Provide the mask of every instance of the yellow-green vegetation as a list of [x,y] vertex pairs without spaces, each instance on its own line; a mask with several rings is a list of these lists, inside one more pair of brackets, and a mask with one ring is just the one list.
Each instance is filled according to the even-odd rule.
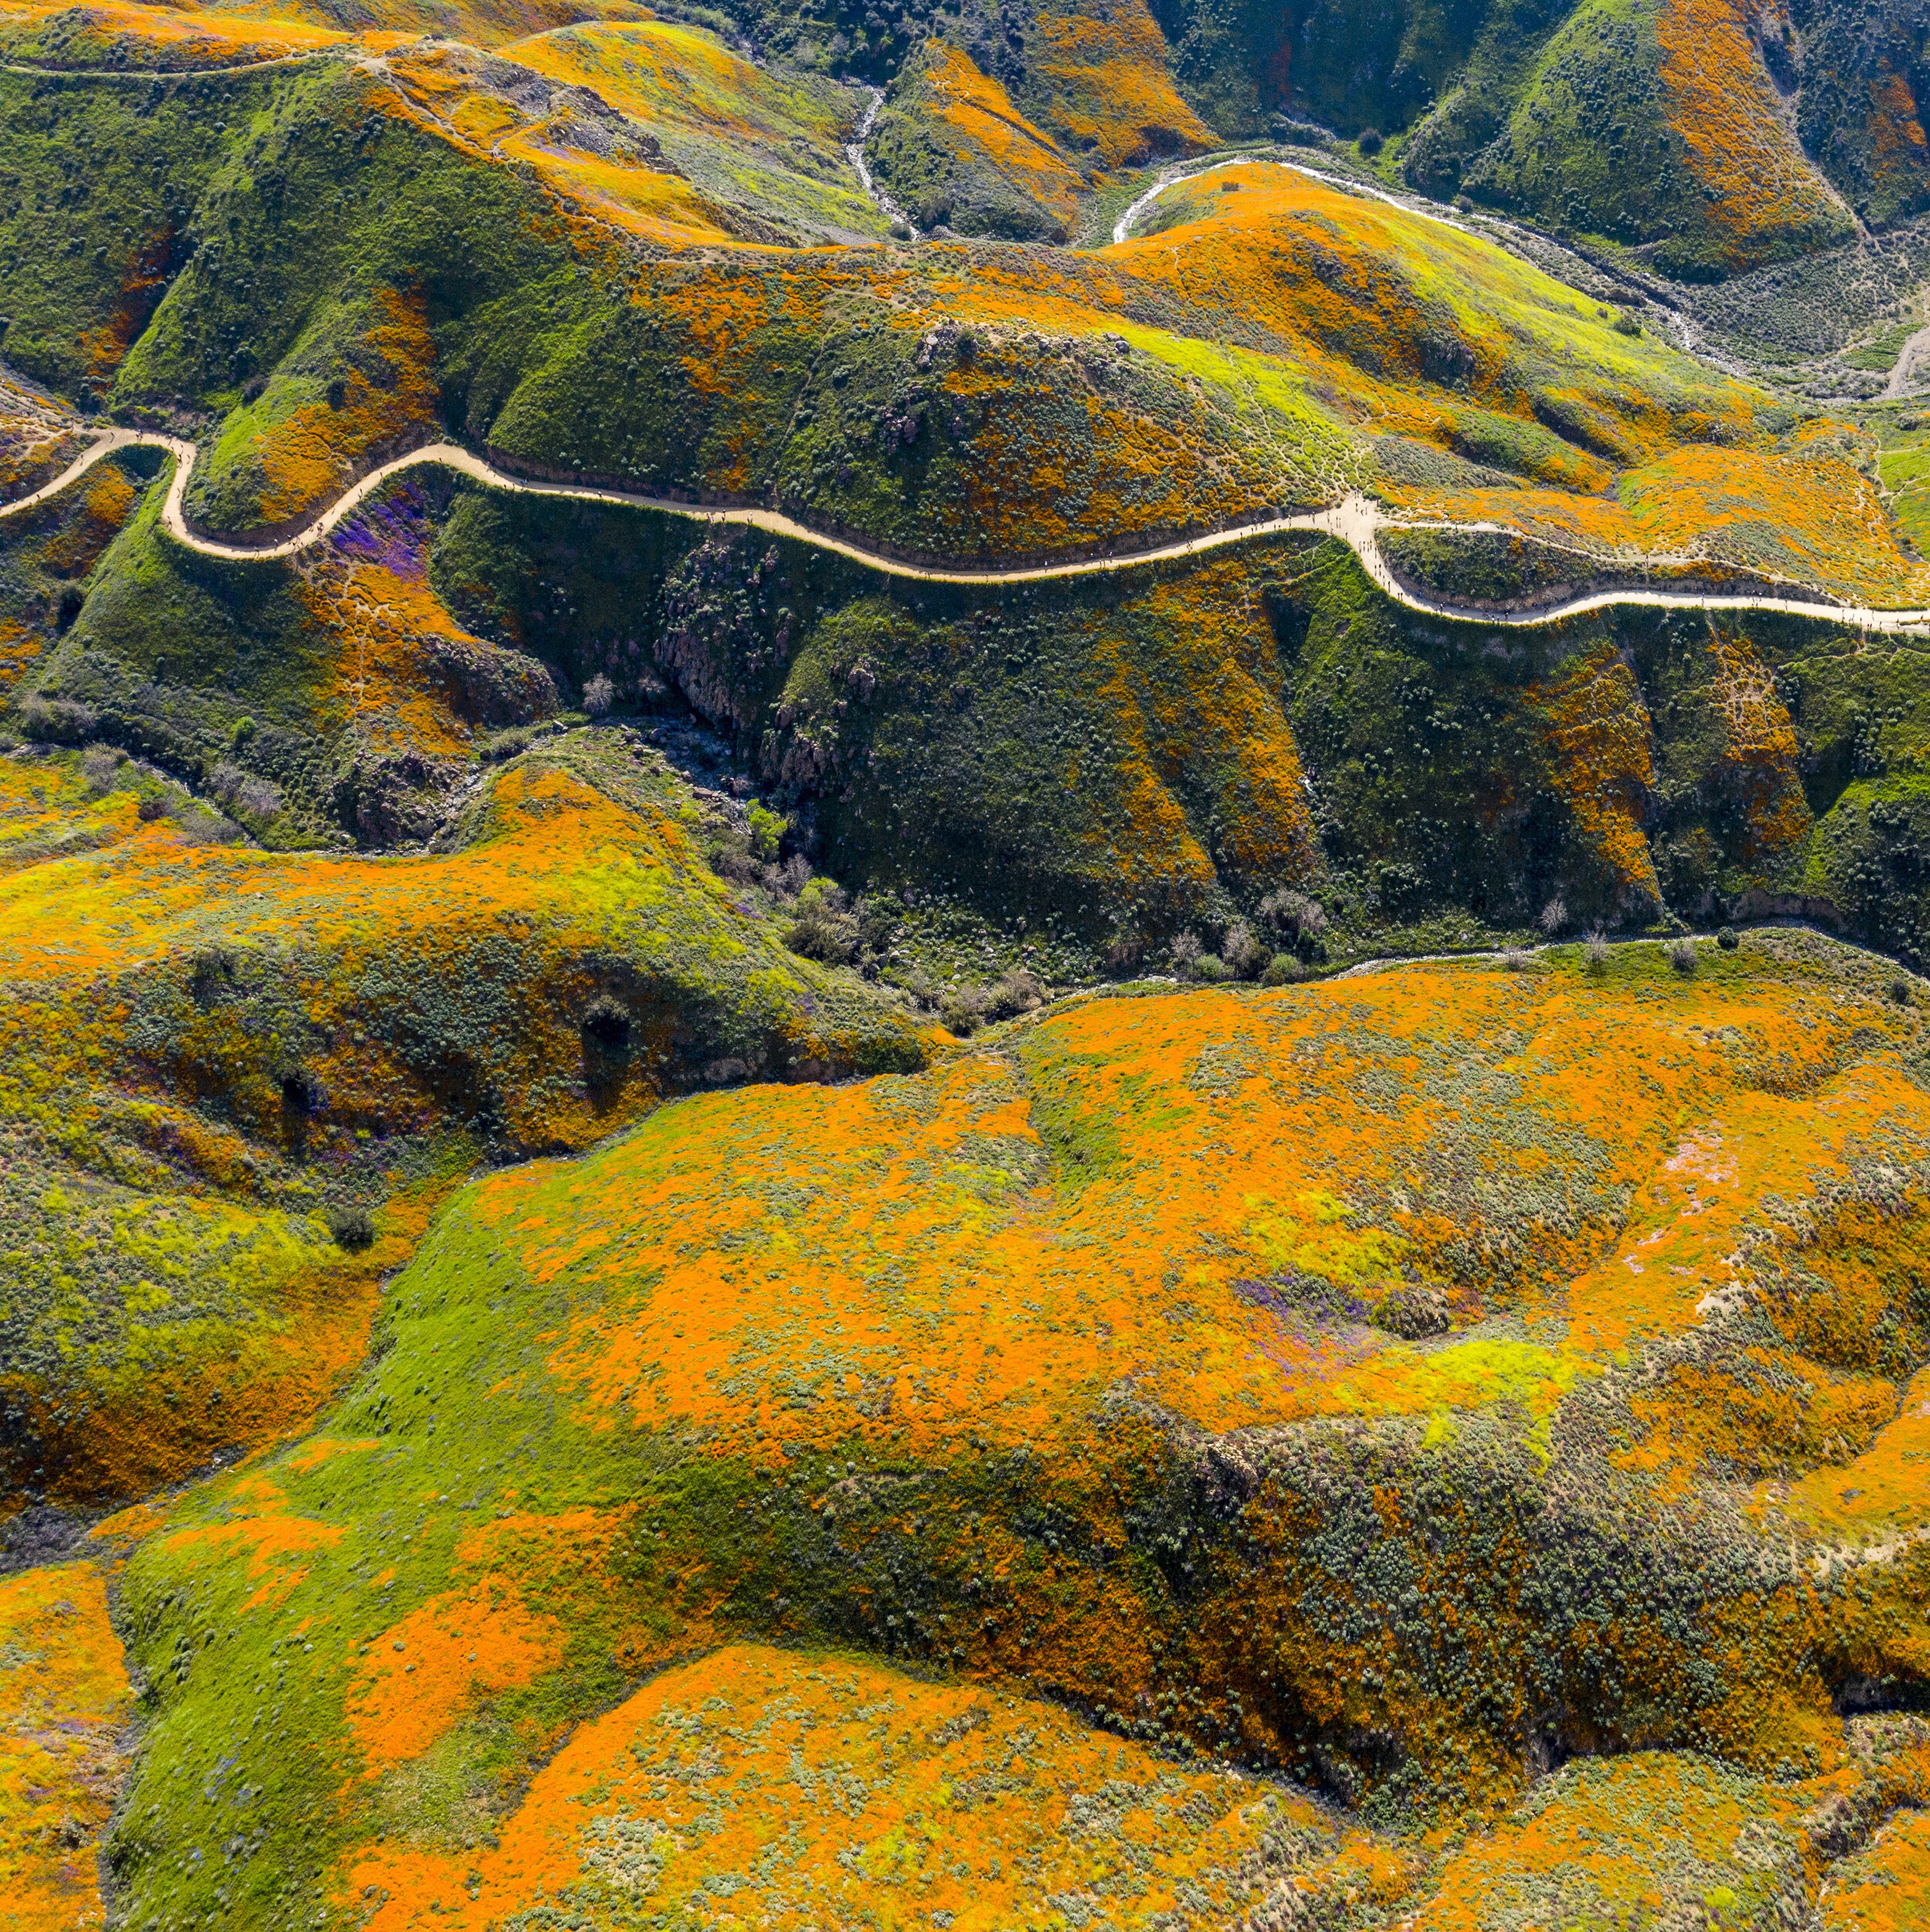
[[[124,1626],[156,1701],[109,1863],[133,1910],[181,1922],[218,1906],[264,1917],[374,1904],[400,1924],[432,1901],[481,1924],[539,1907],[613,1913],[625,1883],[676,1901],[749,1883],[797,1920],[848,1875],[862,1900],[984,1893],[987,1918],[1063,1886],[1055,1847],[1077,1826],[1095,1896],[1150,1916],[1182,1873],[1221,1912],[1296,1885],[1475,1926],[1732,1892],[1739,1925],[1804,1902],[1897,1804],[1922,1802],[1918,1729],[1838,1714],[1908,1704],[1924,1679],[1924,1500],[1909,1462],[1926,1320],[1918,1277],[1930,1141],[1921,1016],[1857,955],[1791,937],[1705,952],[1686,975],[1651,946],[1549,956],[1531,969],[1414,968],[1312,988],[1092,1000],[1028,1022],[923,1075],[680,1100],[585,1157],[494,1174],[455,1196],[384,1298],[371,1368],[312,1435],[146,1518],[121,1589]],[[1488,1818],[1495,1836],[1438,1859],[1439,1838],[1373,1846],[1292,1791],[1228,1781],[1226,1767],[1287,1777],[1390,1826]],[[218,1866],[191,1850],[241,1821],[248,1855]],[[1015,1689],[1095,1722],[1013,1714]],[[717,1802],[686,1813],[679,1782],[701,1765]],[[812,1789],[843,1793],[835,1837],[805,1805]]]
[[92,1500],[134,1495],[187,1472],[218,1447],[278,1435],[322,1401],[361,1355],[376,1279],[408,1252],[430,1206],[472,1161],[584,1144],[679,1090],[762,1074],[801,1079],[918,1062],[925,1050],[910,1016],[784,946],[784,921],[753,889],[731,890],[704,863],[703,813],[659,760],[614,735],[532,750],[494,774],[436,854],[386,860],[262,852],[124,754],[19,754],[0,764],[6,873],[0,887],[0,975],[11,993],[0,1048],[0,1112],[10,1154],[4,1179],[5,1487]]
[[[885,218],[863,192],[843,151],[855,135],[864,97],[821,79],[756,67],[724,47],[713,34],[662,21],[641,25],[586,25],[556,31],[506,50],[519,67],[569,87],[588,88],[653,138],[666,170],[688,182],[689,208],[658,214],[653,206],[668,183],[640,189],[636,232],[673,240],[736,237],[764,241],[871,239],[883,235]],[[621,223],[628,196],[612,179],[608,204],[593,197],[602,183],[587,158],[559,184],[584,192],[586,206],[613,205]],[[520,141],[491,128],[495,153],[541,160],[554,149],[557,129]],[[466,100],[455,116],[479,111]]]
[[[1511,1932],[1915,1926],[1930,1886],[1930,696],[1921,639],[1727,607],[1503,623],[1576,590],[1644,584],[1929,605],[1910,409],[1821,413],[1695,345],[1759,341],[1869,388],[1912,307],[1910,236],[1827,258],[1930,192],[1908,18],[1695,0],[1258,3],[731,0],[662,18],[625,0],[242,0],[203,8],[0,2],[0,494],[35,491],[107,420],[193,441],[183,543],[159,449],[120,452],[0,527],[0,1906],[25,1926],[612,1932],[641,1927]],[[1062,562],[1357,493],[1400,515],[1382,557],[1455,619],[1418,615],[1315,527],[1065,579],[941,583],[859,559]],[[415,466],[276,556],[385,458],[448,438],[524,476],[784,512],[787,534]],[[1575,246],[1483,221],[1475,202],[1525,211]]]

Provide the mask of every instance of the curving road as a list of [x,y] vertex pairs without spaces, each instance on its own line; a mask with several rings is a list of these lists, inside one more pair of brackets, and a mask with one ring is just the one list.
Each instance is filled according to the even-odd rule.
[[[442,466],[504,493],[562,497],[643,510],[718,525],[745,525],[835,553],[889,578],[956,585],[1017,585],[1111,573],[1189,558],[1275,534],[1310,531],[1346,541],[1379,588],[1405,608],[1437,619],[1510,629],[1533,628],[1618,606],[1768,612],[1817,619],[1869,632],[1894,634],[1930,630],[1930,609],[1881,609],[1791,597],[1624,588],[1587,594],[1528,612],[1491,612],[1424,597],[1397,580],[1377,542],[1383,528],[1495,532],[1502,525],[1421,523],[1390,517],[1364,496],[1352,495],[1327,510],[1269,518],[1136,551],[1051,564],[1002,568],[948,568],[910,563],[814,529],[778,512],[755,507],[712,507],[592,485],[532,480],[503,473],[468,450],[447,442],[430,443],[375,467],[292,537],[258,546],[225,543],[191,530],[182,512],[185,490],[198,453],[191,442],[157,432],[116,428],[105,431],[61,473],[31,493],[0,507],[0,519],[21,514],[58,494],[114,450],[135,446],[160,447],[175,459],[161,520],[174,539],[201,554],[234,562],[284,558],[317,544],[396,474],[418,466]],[[1650,559],[1651,564],[1680,565],[1683,558]]]

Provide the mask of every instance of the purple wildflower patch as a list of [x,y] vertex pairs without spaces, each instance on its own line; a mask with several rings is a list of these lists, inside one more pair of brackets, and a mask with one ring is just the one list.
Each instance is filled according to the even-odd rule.
[[1298,1327],[1309,1324],[1322,1327],[1343,1327],[1369,1323],[1374,1318],[1370,1305],[1356,1295],[1335,1284],[1288,1272],[1268,1279],[1238,1279],[1232,1285],[1241,1298]]
[[363,503],[333,532],[330,541],[340,554],[371,561],[404,578],[419,578],[425,573],[432,534],[428,504],[420,490],[411,482],[404,480]]

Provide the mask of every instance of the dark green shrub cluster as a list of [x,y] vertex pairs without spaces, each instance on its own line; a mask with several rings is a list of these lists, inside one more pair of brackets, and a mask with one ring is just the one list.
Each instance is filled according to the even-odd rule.
[[365,1205],[344,1205],[329,1208],[324,1218],[330,1234],[338,1245],[346,1249],[356,1250],[368,1247],[374,1239],[375,1227],[373,1215]]

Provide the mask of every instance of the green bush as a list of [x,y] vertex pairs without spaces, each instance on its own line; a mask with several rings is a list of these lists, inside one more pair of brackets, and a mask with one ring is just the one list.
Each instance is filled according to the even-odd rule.
[[849,964],[857,951],[859,937],[857,922],[849,913],[843,890],[830,880],[814,877],[806,884],[797,898],[795,919],[787,935],[786,944],[801,956],[831,964]]
[[358,1250],[371,1246],[376,1235],[373,1218],[368,1208],[361,1205],[345,1204],[330,1207],[325,1213],[324,1221],[334,1240],[344,1249]]
[[749,810],[749,846],[752,856],[764,864],[774,864],[778,859],[782,840],[788,829],[788,819],[753,802]]

